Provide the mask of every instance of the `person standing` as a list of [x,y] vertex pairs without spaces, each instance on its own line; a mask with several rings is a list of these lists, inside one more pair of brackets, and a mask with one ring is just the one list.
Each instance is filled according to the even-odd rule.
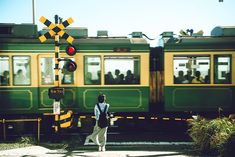
[[95,106],[94,108],[94,112],[96,119],[96,123],[94,127],[93,132],[91,135],[87,136],[85,141],[84,145],[87,145],[88,144],[90,140],[95,143],[95,144],[99,146],[98,150],[101,151],[106,151],[105,147],[107,139],[107,134],[108,124],[100,124],[100,122],[101,118],[105,115],[107,119],[108,108],[109,110],[109,104],[106,103],[106,96],[104,94],[100,94],[98,97],[98,102]]

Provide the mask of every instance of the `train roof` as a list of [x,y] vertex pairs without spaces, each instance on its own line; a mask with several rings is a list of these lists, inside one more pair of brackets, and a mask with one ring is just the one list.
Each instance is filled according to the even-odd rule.
[[201,51],[202,49],[213,50],[219,50],[223,51],[224,50],[228,51],[229,50],[234,51],[235,49],[235,36],[203,36],[199,37],[186,37],[174,38],[162,39],[165,40],[164,47],[165,50],[168,51]]
[[[87,37],[87,28],[71,28],[65,31],[70,34],[74,37],[73,45],[77,45],[80,50],[112,50],[116,48],[128,48],[130,51],[135,50],[149,50],[149,45],[147,41],[143,38],[139,37],[111,37],[107,36]],[[33,47],[39,49],[48,49],[53,48],[55,42],[53,38],[46,40],[43,44],[39,41],[38,37],[43,34],[48,30],[44,29],[38,32],[36,25],[28,24],[19,24],[21,25],[13,24],[0,24],[0,46],[1,50],[5,49],[9,49],[10,45],[12,47],[10,49],[18,49],[21,47],[18,45],[24,45],[25,50],[26,48],[27,50],[27,45],[31,45],[29,48],[33,49],[32,44],[36,45]],[[63,39],[60,39],[61,47],[69,44]],[[106,32],[104,31],[98,32],[102,35]],[[41,46],[35,46],[40,44]]]
[[175,37],[174,37],[172,31],[171,33],[167,33],[167,32],[162,34],[162,38],[164,45],[164,49],[167,51],[198,51],[209,50],[224,51],[222,50],[230,51],[228,50],[234,51],[235,49],[235,26],[216,26],[211,32],[211,36],[202,36],[203,32],[199,31],[201,33],[196,33],[191,35],[191,36],[184,32],[183,31],[183,36]]

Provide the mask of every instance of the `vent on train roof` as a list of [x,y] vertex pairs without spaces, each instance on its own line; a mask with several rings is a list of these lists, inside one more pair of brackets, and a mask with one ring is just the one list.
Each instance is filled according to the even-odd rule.
[[235,36],[235,26],[218,26],[214,28],[211,32],[211,36]]
[[33,37],[37,36],[37,25],[29,24],[20,24],[4,23],[0,23],[0,37]]
[[97,33],[97,37],[108,37],[108,31],[106,30],[98,30]]
[[133,32],[130,34],[132,37],[133,38],[142,38],[143,37],[143,33],[141,32]]

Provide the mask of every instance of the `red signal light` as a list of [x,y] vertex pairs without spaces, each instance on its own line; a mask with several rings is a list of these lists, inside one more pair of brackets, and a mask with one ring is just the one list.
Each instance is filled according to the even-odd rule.
[[75,46],[71,45],[68,45],[66,48],[66,53],[70,56],[71,56],[75,55],[77,50]]
[[74,61],[70,60],[68,60],[65,65],[67,71],[72,72],[73,72],[77,69],[77,65]]

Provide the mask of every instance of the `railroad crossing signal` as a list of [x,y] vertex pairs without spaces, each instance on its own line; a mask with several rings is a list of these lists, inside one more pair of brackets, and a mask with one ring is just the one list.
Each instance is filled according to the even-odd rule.
[[[59,62],[62,61],[66,61],[66,69],[71,72],[75,71],[77,67],[76,63],[69,59],[63,59],[59,58],[60,45],[59,40],[59,36],[65,39],[70,44],[66,49],[66,53],[71,56],[75,55],[76,53],[76,47],[72,45],[74,38],[69,35],[65,33],[63,29],[70,25],[72,22],[73,24],[73,20],[74,19],[70,18],[63,22],[59,24],[58,23],[58,15],[55,15],[55,24],[50,21],[43,16],[39,19],[39,21],[46,25],[50,30],[46,33],[40,36],[39,39],[42,42],[46,41],[47,39],[53,37],[51,36],[55,36],[55,69],[54,67],[55,73],[55,83],[56,87],[49,88],[48,92],[49,98],[55,99],[54,100],[53,108],[53,112],[55,115],[55,121],[58,122],[61,118],[65,119],[72,116],[72,112],[68,112],[64,118],[62,117],[64,116],[59,117],[60,113],[60,99],[63,98],[64,94],[64,88],[60,88],[59,85]],[[64,128],[69,126],[72,123],[61,123],[60,126]],[[59,128],[59,125],[55,125],[55,132],[58,132]]]
[[47,26],[50,30],[46,33],[40,36],[39,39],[42,42],[46,41],[47,39],[52,37],[53,36],[57,34],[63,38],[66,39],[67,42],[71,44],[72,44],[72,43],[74,39],[73,37],[69,35],[65,32],[64,31],[63,29],[70,25],[72,22],[73,24],[73,20],[74,19],[70,18],[61,23],[57,25],[53,23],[47,19],[43,16],[38,20]]
[[74,56],[76,54],[77,50],[77,48],[76,47],[72,45],[68,45],[66,48],[66,54],[70,56]]
[[[74,72],[77,68],[77,66],[75,62],[70,59],[67,59],[69,60],[65,60],[67,61],[65,65],[66,70],[70,72]],[[66,54],[70,56],[74,56],[75,55],[77,50],[75,46],[71,45],[68,45],[66,48]]]

